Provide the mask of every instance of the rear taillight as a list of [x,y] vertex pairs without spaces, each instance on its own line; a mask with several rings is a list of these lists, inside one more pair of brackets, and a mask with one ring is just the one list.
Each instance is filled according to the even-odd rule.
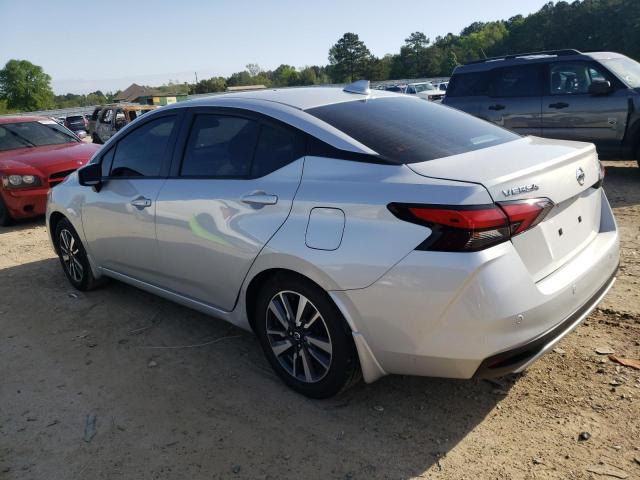
[[548,199],[540,198],[527,200],[506,202],[485,205],[455,206],[408,204],[393,203],[388,205],[389,210],[397,217],[403,220],[429,227],[432,231],[431,235],[416,248],[420,250],[443,251],[478,251],[501,243],[535,226],[543,220],[554,204]]

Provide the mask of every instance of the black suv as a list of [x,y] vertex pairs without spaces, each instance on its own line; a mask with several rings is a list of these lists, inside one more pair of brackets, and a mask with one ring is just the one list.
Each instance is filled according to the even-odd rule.
[[454,71],[443,103],[523,134],[562,139],[594,142],[601,159],[640,159],[640,63],[620,54],[611,52],[597,52],[583,53],[576,50],[554,50],[490,58],[457,67]]

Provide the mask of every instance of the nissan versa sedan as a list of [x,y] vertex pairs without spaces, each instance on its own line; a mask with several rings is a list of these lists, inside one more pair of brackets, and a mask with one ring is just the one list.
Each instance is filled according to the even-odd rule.
[[362,377],[369,383],[388,373],[463,378],[496,376],[526,368],[583,320],[612,286],[620,257],[617,227],[602,186],[603,172],[592,144],[521,136],[456,110],[402,94],[373,90],[363,80],[344,88],[304,88],[239,93],[184,102],[152,111],[119,131],[88,164],[49,193],[47,216],[49,232],[67,278],[78,289],[89,290],[109,276],[230,322],[256,334],[273,369],[288,386],[307,396],[324,399],[340,392]]

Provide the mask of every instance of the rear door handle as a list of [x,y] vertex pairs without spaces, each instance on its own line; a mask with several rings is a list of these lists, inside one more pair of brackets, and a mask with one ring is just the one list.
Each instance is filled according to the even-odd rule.
[[557,103],[549,104],[549,108],[560,109],[564,108],[569,107],[569,104],[564,102],[559,102]]
[[252,192],[254,193],[247,194],[241,197],[241,201],[246,204],[257,207],[267,205],[274,205],[277,203],[278,199],[277,195],[273,195],[262,192]]
[[152,204],[152,200],[144,197],[138,197],[129,203],[139,209],[150,207]]
[[506,108],[504,105],[499,104],[495,104],[488,107],[491,110],[497,111],[502,110]]

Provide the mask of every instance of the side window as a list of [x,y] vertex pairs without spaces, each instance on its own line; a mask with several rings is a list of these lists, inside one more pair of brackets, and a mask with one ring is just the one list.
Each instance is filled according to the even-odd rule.
[[163,158],[176,121],[175,115],[156,119],[145,124],[127,135],[117,143],[110,177],[152,177],[160,175]]
[[253,177],[261,177],[279,169],[295,160],[295,138],[293,134],[283,129],[277,128],[267,125],[263,125],[260,130],[260,133],[256,149],[251,173]]
[[447,96],[452,97],[481,96],[488,94],[489,76],[488,72],[473,72],[471,73],[464,73],[456,74],[451,78],[447,94]]
[[95,108],[91,116],[91,120],[94,121],[96,121],[99,115],[101,108]]
[[101,172],[102,177],[108,177],[110,171],[114,156],[115,151],[115,147],[111,147],[109,151],[102,156],[101,163]]
[[495,69],[492,73],[492,78],[489,96],[493,97],[522,97],[537,96],[541,94],[539,69],[539,65],[526,65],[520,66]]
[[559,62],[550,64],[549,73],[549,90],[552,95],[583,94],[588,93],[589,87],[594,80],[598,80],[602,81],[607,80],[606,76],[595,66],[586,62]]
[[191,129],[184,155],[180,173],[181,176],[229,177],[246,177],[250,175],[251,164],[258,132],[258,125],[256,121],[238,117],[209,114],[201,114],[196,116]]
[[409,94],[415,94],[417,93],[415,87],[411,86],[410,85],[407,89],[406,93]]

